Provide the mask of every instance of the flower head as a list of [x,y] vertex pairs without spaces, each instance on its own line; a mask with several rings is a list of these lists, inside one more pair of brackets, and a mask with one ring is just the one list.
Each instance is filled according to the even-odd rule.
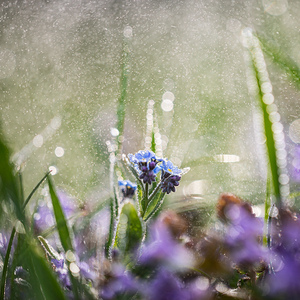
[[148,151],[140,151],[135,154],[136,155],[130,154],[128,154],[128,156],[129,160],[133,163],[139,175],[139,178],[143,180],[144,183],[146,183],[150,184],[155,181],[156,176],[159,171],[161,167],[157,166],[158,162],[162,161],[162,159],[157,158],[155,154],[151,151],[147,150]]
[[133,182],[126,180],[122,180],[124,181],[118,181],[118,183],[124,197],[132,198],[137,188],[137,185],[132,183]]
[[182,169],[181,171],[177,166],[174,166],[172,162],[168,160],[163,160],[161,166],[162,173],[161,175],[162,181],[161,185],[163,192],[167,193],[168,195],[171,191],[175,192],[175,186],[178,186],[181,178]]
[[226,231],[224,236],[225,244],[226,248],[228,248],[230,256],[234,262],[240,265],[246,265],[259,263],[262,259],[264,260],[268,260],[268,253],[267,249],[263,247],[259,241],[259,237],[263,236],[263,220],[256,217],[248,211],[245,207],[234,204],[227,209],[226,215],[229,222],[227,225]]

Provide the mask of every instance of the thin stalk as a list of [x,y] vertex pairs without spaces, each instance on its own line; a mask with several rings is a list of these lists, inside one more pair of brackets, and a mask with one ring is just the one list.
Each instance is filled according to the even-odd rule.
[[149,199],[148,201],[149,191],[149,184],[147,183],[145,184],[145,188],[143,203],[143,209],[144,213],[145,213],[147,206]]
[[21,172],[18,172],[19,183],[20,187],[20,198],[22,203],[24,203],[24,191],[23,184],[23,180]]
[[145,210],[146,211],[148,207],[151,203],[154,197],[159,190],[161,186],[161,181],[160,181],[149,197],[148,200]]
[[51,171],[47,172],[46,174],[35,187],[31,192],[27,198],[26,199],[23,205],[23,210],[24,210],[31,198],[35,192],[41,184],[46,178]]
[[269,212],[270,214],[269,210],[271,205],[270,196],[271,198],[271,193],[272,181],[271,183],[272,178],[271,177],[272,175],[269,169],[268,168],[268,173],[266,186],[266,190],[265,207],[264,223],[265,231],[265,235],[263,240],[265,245],[267,245],[268,235],[268,230]]
[[[273,204],[270,210],[268,218],[268,223],[267,240],[267,245],[268,249],[270,249],[272,245],[271,229],[272,227],[272,218],[273,212],[275,205]],[[268,265],[269,271],[269,273],[272,274],[274,273],[273,265],[272,263],[272,259],[270,259],[269,266]]]
[[121,91],[118,103],[117,114],[117,128],[119,132],[119,135],[117,141],[117,154],[121,154],[122,152],[123,136],[124,132],[125,114],[126,102],[127,98],[129,70],[129,46],[127,40],[125,40],[123,45],[122,62],[121,86]]
[[4,300],[5,293],[6,279],[8,266],[10,253],[11,251],[13,240],[16,232],[16,228],[14,226],[12,230],[8,246],[5,257],[3,268],[1,283],[0,298],[0,300]]
[[151,217],[155,214],[162,204],[165,196],[165,192],[162,198],[156,205],[149,215],[146,217],[144,221],[145,221],[145,224],[150,218],[151,220]]

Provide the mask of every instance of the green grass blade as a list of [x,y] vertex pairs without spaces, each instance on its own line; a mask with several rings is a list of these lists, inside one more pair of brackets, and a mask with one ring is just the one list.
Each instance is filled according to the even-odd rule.
[[[280,167],[279,160],[281,161],[281,165],[286,164],[286,156],[279,158],[278,151],[284,149],[284,136],[282,126],[278,120],[280,116],[275,105],[273,105],[274,98],[271,93],[272,87],[266,67],[262,50],[258,39],[248,30],[244,36],[250,59],[249,64],[253,71],[252,79],[249,76],[249,88],[253,94],[257,97],[262,116],[263,122],[262,128],[266,138],[266,147],[272,185],[272,191],[275,197],[277,206],[281,208],[282,204],[283,198],[287,196],[289,188],[287,184],[281,182],[280,177],[284,178],[288,177],[285,169]],[[264,86],[271,88],[264,89]],[[278,116],[275,119],[274,116]]]
[[142,240],[143,234],[143,226],[140,218],[139,217],[135,207],[132,202],[128,202],[123,205],[120,215],[119,222],[118,222],[116,235],[114,247],[117,247],[125,255],[136,249]]
[[23,209],[25,209],[25,208],[32,197],[36,191],[46,178],[48,176],[51,171],[47,172],[46,174],[39,182],[34,188],[26,199],[23,205]]
[[158,191],[152,200],[149,204],[143,218],[145,222],[149,221],[159,210],[161,207],[163,203],[165,195],[165,193],[161,190],[159,191]]
[[[18,181],[17,177],[15,176],[14,167],[10,160],[10,156],[11,154],[6,142],[1,132],[0,133],[0,197],[6,201],[12,200],[14,204],[16,211],[17,218],[24,223],[25,217],[23,213],[22,206],[22,200],[20,196]],[[0,209],[2,210],[2,206]]]
[[128,89],[129,65],[129,40],[126,38],[124,41],[123,47],[122,60],[122,66],[121,81],[120,86],[121,84],[121,90],[120,95],[118,100],[117,115],[117,128],[119,132],[119,136],[117,140],[117,152],[120,153],[122,152],[122,139],[124,132],[125,114],[126,104]]
[[47,255],[48,255],[52,258],[57,259],[55,260],[60,260],[61,258],[61,257],[57,251],[52,247],[46,239],[41,236],[38,236],[38,239],[40,242]]
[[[61,243],[66,253],[69,250],[73,252],[73,245],[70,233],[70,230],[66,219],[59,199],[57,195],[52,182],[49,176],[46,178],[48,179],[48,183],[50,195],[52,202],[53,209],[56,222],[57,226],[57,228]],[[80,299],[78,290],[79,288],[77,281],[72,274],[69,268],[69,263],[70,262],[66,261],[68,267],[70,278],[72,285],[72,289],[75,299]]]
[[48,183],[50,195],[52,202],[54,214],[61,243],[63,247],[66,252],[69,250],[73,251],[73,247],[69,228],[59,199],[54,188],[52,181],[48,175]]
[[36,275],[32,278],[31,283],[35,291],[38,291],[40,286],[45,299],[49,300],[66,299],[65,295],[62,289],[48,263],[35,245],[29,245],[28,250],[28,256],[30,260],[31,269],[30,275]]
[[115,217],[114,203],[114,199],[112,198],[111,197],[110,206],[110,225],[108,237],[105,248],[105,254],[107,258],[111,258],[111,252],[113,244],[115,227],[116,218]]

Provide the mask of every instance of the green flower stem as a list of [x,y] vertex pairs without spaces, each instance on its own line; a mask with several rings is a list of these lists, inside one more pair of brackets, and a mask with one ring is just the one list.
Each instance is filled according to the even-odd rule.
[[143,213],[145,213],[147,206],[147,205],[149,201],[148,196],[149,198],[149,184],[147,183],[146,182],[145,187],[143,201]]
[[155,214],[162,204],[165,196],[165,193],[162,194],[164,194],[160,201],[159,201],[151,212],[152,213],[148,213],[150,214],[144,219],[145,223]]
[[153,199],[161,187],[161,180],[157,185],[156,187],[148,198],[147,205],[145,207],[145,211],[146,211],[148,207],[151,203]]

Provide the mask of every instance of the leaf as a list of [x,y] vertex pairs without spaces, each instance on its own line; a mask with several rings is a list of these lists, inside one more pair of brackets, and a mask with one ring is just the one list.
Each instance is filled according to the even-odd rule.
[[41,236],[38,236],[38,238],[41,244],[47,255],[51,256],[50,257],[55,259],[58,260],[62,259],[62,258],[56,250],[50,245],[48,241]]
[[129,252],[134,250],[138,247],[141,242],[143,235],[143,226],[135,207],[132,202],[126,202],[122,207],[118,223],[114,247],[116,247],[121,250],[124,254],[128,254]]
[[147,207],[146,211],[143,218],[145,222],[146,222],[152,218],[158,211],[163,203],[164,197],[165,197],[165,193],[161,190],[159,191],[158,191],[154,197],[149,203]]
[[54,188],[52,181],[48,175],[48,182],[49,190],[52,202],[54,214],[61,243],[63,247],[66,252],[69,250],[73,251],[72,240],[71,241],[70,231],[59,199]]
[[262,85],[266,83],[271,86],[271,83],[268,78],[268,74],[266,69],[263,54],[259,42],[257,38],[251,34],[249,34],[246,41],[249,51],[251,66],[253,68],[254,74],[253,83],[255,83],[257,87],[257,91],[255,91],[263,117],[263,130],[265,134],[266,140],[266,146],[269,165],[272,182],[273,191],[278,207],[281,207],[282,203],[280,188],[281,186],[279,179],[280,169],[277,163],[277,147],[275,141],[275,134],[271,126],[276,122],[272,121],[271,114],[275,111],[270,109],[272,105],[264,101],[264,97],[265,93],[263,91]]
[[[16,214],[18,219],[24,222],[25,218],[23,213],[21,199],[21,195],[18,184],[18,180],[14,173],[14,166],[10,161],[10,157],[11,153],[1,132],[0,133],[0,197],[6,201],[12,201],[16,209]],[[2,210],[2,206],[0,209]]]
[[[121,86],[121,90],[118,103],[117,112],[117,128],[119,132],[119,137],[123,136],[124,130],[125,117],[125,113],[127,94],[128,87],[129,67],[129,47],[127,39],[123,43],[122,63]],[[117,141],[118,148],[118,152],[121,153],[122,151],[122,139],[119,138]]]
[[28,257],[30,261],[31,270],[29,275],[33,277],[30,282],[34,290],[38,292],[41,287],[43,298],[41,299],[51,299],[55,300],[60,299],[66,299],[63,291],[48,263],[35,245],[30,244],[28,247]]
[[[59,235],[61,243],[66,253],[69,250],[73,252],[72,240],[71,239],[70,230],[67,223],[62,207],[51,180],[49,176],[48,175],[48,180],[49,190],[52,202],[53,209]],[[68,267],[71,282],[72,284],[72,289],[75,299],[80,299],[79,294],[79,289],[78,291],[79,286],[77,281],[74,277],[72,273]],[[66,261],[66,262],[69,268],[69,261]]]

